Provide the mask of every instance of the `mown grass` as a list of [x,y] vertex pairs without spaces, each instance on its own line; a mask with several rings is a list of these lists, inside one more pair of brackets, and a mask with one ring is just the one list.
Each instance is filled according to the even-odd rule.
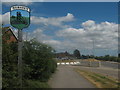
[[96,73],[88,71],[81,70],[77,68],[75,68],[76,73],[77,72],[88,80],[95,85],[96,85],[97,88],[120,88],[120,82],[117,80],[111,77],[105,76],[101,74]]

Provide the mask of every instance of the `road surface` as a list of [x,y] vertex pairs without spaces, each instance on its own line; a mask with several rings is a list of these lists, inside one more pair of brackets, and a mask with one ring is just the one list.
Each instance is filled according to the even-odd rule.
[[107,67],[117,69],[119,68],[120,70],[120,65],[119,67],[120,64],[116,62],[105,61],[101,61],[101,65],[105,67]]
[[[101,61],[101,67],[88,67],[82,66],[78,66],[78,68],[85,70],[87,70],[98,73],[103,74],[107,76],[110,76],[117,79],[120,78],[120,77],[117,77],[120,75],[118,75],[120,72],[120,63],[109,61]],[[81,59],[80,61],[82,61]]]
[[86,70],[97,73],[102,74],[106,76],[108,76],[112,77],[116,79],[119,79],[118,75],[120,72],[120,70],[106,67],[92,67],[78,66],[73,66],[74,68],[78,68],[82,70]]
[[64,65],[60,65],[60,67],[59,65],[55,74],[54,74],[48,83],[49,83],[49,85],[53,88],[95,88],[95,86],[82,76],[78,74],[78,73],[73,70],[73,67],[68,65],[69,66]]

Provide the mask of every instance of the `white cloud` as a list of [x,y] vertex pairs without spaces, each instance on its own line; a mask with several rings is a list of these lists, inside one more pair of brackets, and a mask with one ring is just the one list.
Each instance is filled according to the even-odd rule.
[[[34,24],[43,24],[48,29],[50,24],[54,29],[54,25],[56,27],[62,27],[62,29],[58,31],[57,29],[55,35],[56,36],[51,36],[44,34],[44,30],[39,28],[30,33],[27,33],[27,38],[32,39],[32,38],[36,38],[38,41],[49,44],[50,45],[58,51],[66,51],[74,50],[76,48],[82,50],[80,49],[87,50],[92,50],[93,44],[93,40],[94,38],[95,48],[98,49],[102,49],[117,50],[118,46],[118,24],[110,22],[105,21],[107,22],[96,23],[95,21],[91,20],[86,21],[81,24],[82,27],[80,28],[74,28],[71,26],[65,24],[64,22],[69,22],[74,20],[74,16],[72,14],[68,13],[66,16],[60,17],[46,18],[42,17],[38,17],[32,16],[31,19],[31,23]],[[10,20],[9,21],[10,12],[8,12],[3,15],[1,15],[3,20],[4,25],[5,24],[9,24]],[[26,39],[26,34],[24,34],[24,39]],[[58,38],[58,40],[54,39],[57,38]],[[59,39],[60,37],[60,41]]]
[[70,28],[66,28],[66,29],[58,31],[56,34],[57,34],[57,36],[69,38],[75,38],[81,36],[79,35],[84,35],[85,32],[84,29],[80,28],[82,29]]
[[85,27],[91,27],[95,25],[95,21],[91,20],[89,20],[87,21],[82,23],[82,26]]
[[[117,49],[118,45],[118,24],[108,22],[104,22],[97,24],[96,25],[95,21],[89,20],[87,21],[82,23],[83,28],[75,29],[77,28],[68,28],[61,30],[56,33],[57,36],[61,38],[64,38],[64,41],[68,41],[71,42],[72,45],[74,42],[74,47],[81,48],[85,48],[92,49],[93,45],[93,38],[95,43],[95,48],[100,49],[114,49],[112,50]],[[69,50],[72,47],[69,47],[70,44],[68,44]],[[62,45],[64,45],[63,43]]]
[[45,0],[3,0],[2,2],[3,4],[8,6],[17,5],[29,5],[33,3],[34,2],[43,2]]
[[44,34],[43,31],[44,30],[42,30],[38,28],[36,29],[32,32],[28,32],[24,33],[24,38],[26,41],[26,34],[27,36],[27,40],[29,40],[35,38],[40,42],[44,42],[43,41],[51,39],[52,37]]
[[72,14],[68,13],[66,16],[60,17],[58,17],[54,18],[56,17],[50,18],[38,17],[32,16],[31,19],[31,23],[36,24],[43,24],[47,26],[49,25],[56,26],[62,26],[64,22],[69,22],[74,20],[74,16]]
[[60,49],[61,47],[61,42],[57,40],[53,40],[55,39],[51,36],[44,34],[43,30],[44,32],[44,30],[38,28],[36,29],[32,32],[26,32],[28,33],[24,32],[23,34],[23,38],[25,41],[27,36],[27,40],[30,40],[34,38],[38,41],[43,43],[51,45],[52,47],[56,49]]
[[7,6],[20,5],[29,5],[33,3],[31,1],[30,3],[31,0],[30,1],[28,0],[24,1],[26,0],[9,0],[11,1],[7,0],[3,0],[5,1],[2,1],[2,5],[3,4]]
[[47,40],[43,40],[42,42],[50,45],[57,50],[61,48],[61,42],[57,40],[51,39]]
[[1,20],[3,24],[10,24],[10,12],[8,12],[2,15],[0,15],[0,17],[3,17],[1,18],[0,18],[0,22]]
[[47,43],[53,45],[57,45],[61,44],[59,41],[55,40],[44,40],[43,43]]
[[83,51],[88,50],[87,52],[88,54],[92,54],[93,44],[93,40],[94,38],[94,42],[95,50],[100,50],[104,52],[104,50],[117,50],[118,44],[118,24],[110,22],[102,22],[98,24],[91,20],[89,20],[87,21],[82,23],[82,28],[73,28],[67,27],[63,29],[56,32],[54,36],[51,36],[44,34],[43,30],[39,28],[28,34],[29,38],[35,38],[39,41],[50,45],[57,51],[68,51],[73,52],[73,50],[77,48],[78,49]]
[[[54,18],[56,17],[50,18],[39,17],[31,16],[31,23],[34,24],[43,24],[47,26],[49,25],[63,27],[67,27],[67,25],[63,25],[64,22],[69,22],[74,20],[74,16],[72,14],[68,13],[66,16],[60,17],[58,17]],[[2,15],[2,18],[0,18],[0,22],[1,21],[5,24],[10,24],[10,12],[6,12],[6,13]],[[1,15],[0,14],[0,16],[1,16]]]

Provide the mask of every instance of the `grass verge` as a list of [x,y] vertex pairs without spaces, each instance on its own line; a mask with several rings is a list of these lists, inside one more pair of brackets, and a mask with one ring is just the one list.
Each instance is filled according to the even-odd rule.
[[81,75],[92,83],[98,88],[120,88],[120,82],[117,80],[113,78],[106,76],[105,76],[101,74],[96,73],[88,71],[81,70],[77,68],[73,69]]
[[23,87],[24,88],[50,88],[50,87],[47,82],[41,82],[37,80],[27,80],[23,83],[25,83]]

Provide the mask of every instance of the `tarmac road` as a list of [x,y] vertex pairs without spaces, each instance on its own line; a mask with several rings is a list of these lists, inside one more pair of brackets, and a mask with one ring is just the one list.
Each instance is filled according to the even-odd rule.
[[86,70],[97,73],[102,74],[106,76],[108,76],[112,77],[116,79],[119,79],[120,78],[118,74],[120,73],[120,70],[106,67],[92,67],[78,66],[72,66],[70,67],[78,68],[82,70]]
[[[101,67],[90,67],[80,66],[76,66],[79,68],[85,70],[87,70],[98,73],[108,76],[110,76],[116,79],[119,79],[120,78],[118,74],[120,73],[120,63],[109,61],[101,61]],[[81,61],[81,60],[80,59],[80,61]]]
[[60,65],[60,67],[59,65],[55,74],[54,74],[48,83],[52,88],[95,88],[95,86],[82,76],[81,77],[78,73],[73,70],[73,67],[68,65],[69,66],[64,65]]
[[[102,67],[106,67],[116,69],[120,69],[120,63],[111,61],[101,61],[101,65]],[[78,61],[82,62],[80,61],[85,61],[81,59],[79,60]],[[76,59],[76,61],[77,61],[77,60]]]
[[120,69],[120,64],[116,62],[105,61],[101,61],[101,65],[105,67],[107,67],[116,69]]

